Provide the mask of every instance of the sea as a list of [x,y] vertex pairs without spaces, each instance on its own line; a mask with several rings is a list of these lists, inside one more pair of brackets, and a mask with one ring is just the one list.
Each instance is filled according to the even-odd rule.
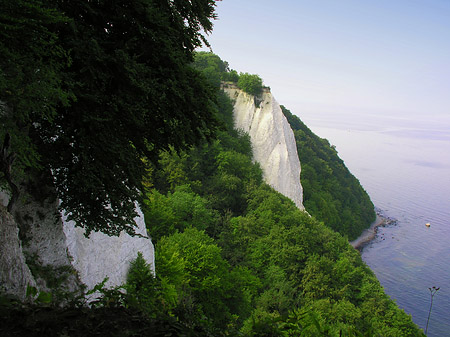
[[[298,115],[318,136],[329,140],[331,144],[336,146],[339,155],[349,169],[359,180],[370,196],[375,206],[382,215],[393,220],[389,226],[379,228],[375,239],[365,246],[361,253],[363,260],[373,270],[385,291],[404,311],[411,315],[414,322],[432,337],[450,336],[450,116],[441,115],[429,116],[402,116],[381,113],[365,114],[355,112],[342,114],[326,113]],[[440,288],[434,295],[430,314],[431,291]]]

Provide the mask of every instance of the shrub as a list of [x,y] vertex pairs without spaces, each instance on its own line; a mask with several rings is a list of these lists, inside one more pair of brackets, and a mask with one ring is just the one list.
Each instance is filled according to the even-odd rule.
[[258,75],[254,74],[245,73],[241,73],[239,77],[239,79],[237,83],[240,88],[244,91],[248,93],[256,96],[260,94],[262,90],[262,80]]

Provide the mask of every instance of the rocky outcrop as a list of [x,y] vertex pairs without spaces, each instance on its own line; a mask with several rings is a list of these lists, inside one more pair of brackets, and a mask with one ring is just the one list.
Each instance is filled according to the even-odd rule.
[[223,83],[222,88],[234,102],[234,116],[235,128],[241,129],[250,135],[253,150],[254,160],[259,163],[263,171],[265,181],[279,192],[293,200],[298,208],[304,210],[303,201],[303,192],[300,180],[300,174],[301,168],[298,156],[296,144],[293,132],[277,101],[274,98],[269,89],[265,88],[260,96],[256,97],[246,93],[231,83]]
[[1,291],[16,296],[22,300],[25,300],[26,294],[27,286],[36,286],[35,280],[26,262],[23,252],[21,242],[18,235],[19,231],[17,226],[12,216],[7,212],[5,207],[0,204],[0,288]]
[[21,191],[21,201],[17,202],[13,210],[14,217],[18,227],[24,255],[36,281],[38,289],[42,291],[50,291],[55,289],[72,292],[79,290],[80,286],[80,281],[77,277],[76,270],[72,269],[71,258],[68,254],[66,238],[60,214],[58,210],[58,202],[53,193],[48,192],[52,190],[43,186],[35,195],[24,190]]
[[[21,201],[16,204],[13,210],[14,218],[2,205],[0,212],[0,226],[1,231],[0,244],[1,248],[0,263],[0,288],[7,293],[15,295],[23,299],[28,285],[36,287],[41,291],[51,291],[57,289],[61,291],[78,292],[84,284],[89,290],[108,277],[107,287],[113,287],[125,283],[128,269],[131,261],[135,259],[139,251],[150,265],[154,267],[154,247],[147,233],[143,215],[138,206],[137,210],[139,215],[135,219],[137,236],[133,236],[123,233],[118,237],[110,236],[97,232],[92,232],[88,239],[84,234],[84,229],[77,227],[73,221],[65,221],[65,216],[58,211],[58,201],[50,189],[43,184],[38,187],[29,185],[21,191]],[[4,193],[0,193],[3,206],[7,203],[8,195]]]
[[111,287],[123,284],[126,280],[127,273],[132,260],[136,259],[138,252],[141,252],[145,260],[154,268],[154,249],[151,241],[147,234],[143,214],[137,206],[138,216],[134,219],[137,225],[136,232],[137,236],[131,236],[123,231],[118,237],[116,236],[112,237],[99,232],[92,232],[87,239],[84,234],[84,229],[75,226],[73,221],[64,222],[64,231],[66,238],[68,252],[72,259],[72,265],[77,271],[80,279],[88,288],[92,288],[108,276],[106,286]]

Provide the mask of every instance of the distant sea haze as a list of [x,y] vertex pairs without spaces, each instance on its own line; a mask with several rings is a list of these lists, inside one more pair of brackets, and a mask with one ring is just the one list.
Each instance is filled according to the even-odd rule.
[[442,116],[429,117],[425,120],[422,116],[403,118],[398,118],[381,114],[365,116],[352,114],[315,114],[311,116],[299,116],[319,137],[326,138],[333,144],[349,169],[359,180],[370,196],[375,205],[387,216],[397,220],[396,225],[380,228],[375,239],[362,250],[362,258],[375,273],[388,295],[395,299],[398,305],[411,315],[415,323],[425,330],[430,302],[430,287],[441,287],[434,297],[433,306],[428,328],[428,336],[433,337],[450,336],[450,122],[450,118]]

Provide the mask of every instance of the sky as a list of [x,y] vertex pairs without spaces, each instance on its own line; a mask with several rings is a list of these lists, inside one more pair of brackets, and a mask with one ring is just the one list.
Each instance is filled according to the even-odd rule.
[[450,0],[293,0],[224,0],[217,2],[216,12],[219,18],[214,23],[213,32],[207,37],[213,52],[217,54],[235,70],[260,75],[278,101],[300,117],[324,113],[366,115],[382,114],[400,118],[419,117],[426,119],[450,119]]

